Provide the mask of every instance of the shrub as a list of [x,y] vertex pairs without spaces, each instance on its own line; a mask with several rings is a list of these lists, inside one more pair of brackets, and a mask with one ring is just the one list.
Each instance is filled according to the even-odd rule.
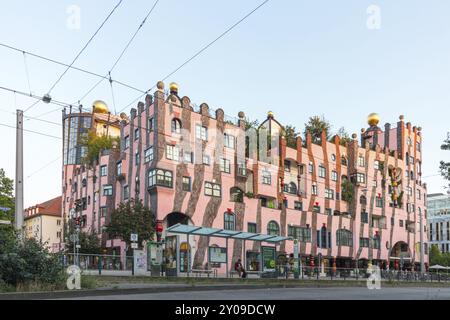
[[[58,256],[50,254],[44,246],[33,239],[27,239],[22,242],[15,240],[8,244],[7,248],[2,248],[2,252],[0,252],[0,278],[6,285],[10,285],[15,287],[29,283],[39,283],[45,285],[57,285],[63,282],[65,278],[64,272]],[[8,238],[3,234],[2,238]]]

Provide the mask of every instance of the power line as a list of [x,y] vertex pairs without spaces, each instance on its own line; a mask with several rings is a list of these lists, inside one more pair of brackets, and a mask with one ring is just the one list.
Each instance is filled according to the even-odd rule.
[[[220,35],[212,41],[202,48],[196,53],[162,79],[163,82],[180,70],[206,50],[218,41],[244,21],[271,0],[265,0],[259,5],[246,15],[230,27]],[[154,86],[148,90],[142,95],[139,96],[139,97],[119,111],[120,113],[135,103],[155,88]]]
[[[43,119],[41,119],[38,117],[32,117],[24,115],[24,119],[25,118],[29,120],[34,120],[54,125],[61,126],[61,124],[56,122],[51,121]],[[0,109],[0,111],[14,115],[16,114],[16,112],[8,111],[10,110]]]
[[50,162],[44,166],[37,170],[32,173],[25,178],[29,179],[38,173],[44,170],[54,163],[62,159],[62,156],[59,156],[58,158]]
[[86,49],[106,23],[110,18],[123,1],[124,0],[119,0],[119,1],[112,10],[106,18],[92,36],[82,49],[77,55],[74,59],[70,65],[70,67],[67,67],[65,71],[62,73],[58,79],[53,85],[48,92],[49,95],[51,92],[62,79],[64,76],[78,59],[81,55]]
[[[32,98],[38,100],[37,102],[39,102],[43,100],[45,98],[36,95],[30,94],[24,92],[9,88],[1,86],[0,85],[0,90],[2,90],[14,93],[14,94],[18,94]],[[69,107],[73,105],[66,103],[62,102],[52,99],[49,103],[49,104],[53,104],[65,107]]]
[[24,51],[23,54],[25,70],[27,78],[28,85],[30,93],[30,94],[32,93],[31,86],[30,77],[27,61],[26,57],[26,53]]
[[[107,77],[91,71],[77,67],[46,57],[36,54],[11,46],[1,43],[0,42],[0,46],[11,50],[24,53],[28,55],[48,62],[66,67],[86,74],[100,78],[106,79]],[[142,90],[130,85],[120,81],[116,79],[113,79],[113,82],[130,89],[143,93],[145,93],[146,92]]]
[[[25,132],[31,133],[39,135],[56,139],[61,140],[63,139],[60,137],[55,136],[39,132],[25,129],[22,130]],[[0,127],[1,126],[17,130],[17,127],[15,126],[9,125],[2,123],[0,123]]]
[[139,26],[125,47],[110,69],[107,76],[103,77],[88,90],[82,97],[79,101],[82,101],[92,92],[102,83],[104,79],[110,78],[110,83],[111,81],[111,74],[112,72],[115,68],[124,55],[127,50],[130,46],[139,32],[142,28],[151,14],[154,10],[159,1],[160,0],[156,0],[156,1],[152,7],[148,12],[144,19]]

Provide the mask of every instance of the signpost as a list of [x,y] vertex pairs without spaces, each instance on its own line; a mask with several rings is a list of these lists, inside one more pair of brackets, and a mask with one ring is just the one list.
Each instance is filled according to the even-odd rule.
[[[130,236],[131,246],[132,250],[133,248],[133,258],[132,275],[134,276],[138,267],[136,261],[137,263],[137,253],[136,249],[138,249],[139,248],[138,243],[138,234],[131,234]],[[139,254],[141,254],[140,251]],[[126,256],[125,259],[126,261]]]
[[295,239],[294,242],[294,277],[295,279],[299,279],[299,264],[300,266],[299,259],[299,243],[298,239]]

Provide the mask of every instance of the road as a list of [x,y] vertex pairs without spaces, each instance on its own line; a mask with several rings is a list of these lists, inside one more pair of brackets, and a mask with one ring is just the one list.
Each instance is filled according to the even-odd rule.
[[369,290],[365,288],[333,287],[335,288],[300,288],[254,289],[232,290],[179,292],[161,293],[134,294],[107,296],[86,297],[73,299],[74,300],[232,300],[236,301],[243,300],[450,300],[450,288],[386,288],[379,290]]

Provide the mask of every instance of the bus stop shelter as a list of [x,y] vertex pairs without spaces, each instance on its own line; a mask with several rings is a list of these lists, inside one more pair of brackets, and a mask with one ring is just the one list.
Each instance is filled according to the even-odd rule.
[[[226,275],[228,279],[229,274],[228,261],[229,263],[228,252],[228,243],[230,239],[243,241],[243,264],[246,265],[245,245],[246,241],[258,242],[260,244],[261,266],[261,271],[263,271],[264,265],[263,266],[262,244],[265,243],[271,244],[275,246],[275,253],[276,251],[277,245],[288,240],[293,240],[293,237],[287,237],[245,232],[211,228],[178,224],[171,227],[166,230],[167,234],[186,235],[187,239],[187,243],[189,243],[190,236],[199,236],[211,238],[221,238],[225,239],[226,247],[225,246],[226,258]],[[190,272],[192,267],[190,261],[188,264],[188,275]],[[210,261],[209,252],[209,246],[208,249],[208,266]],[[189,258],[191,256],[190,247],[189,248]],[[179,255],[177,255],[177,260],[179,259]],[[177,261],[177,266],[179,265],[179,261]]]

